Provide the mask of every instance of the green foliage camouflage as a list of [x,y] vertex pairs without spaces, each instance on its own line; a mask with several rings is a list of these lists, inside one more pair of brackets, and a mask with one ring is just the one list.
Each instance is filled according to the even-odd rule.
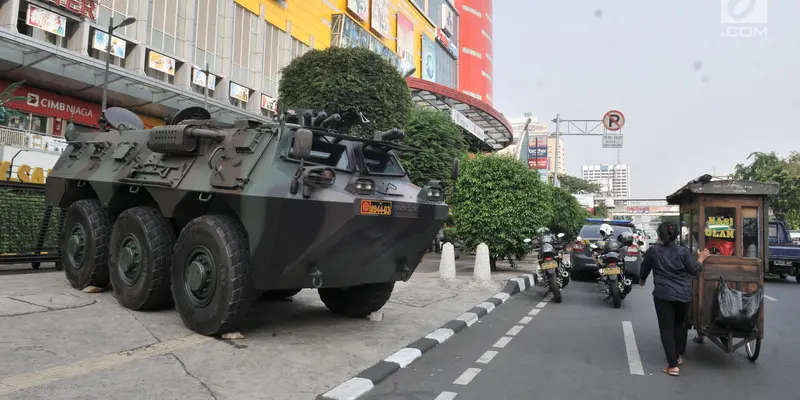
[[747,159],[752,161],[748,164],[737,164],[730,178],[738,180],[747,180],[771,183],[777,183],[779,187],[779,193],[769,199],[769,205],[773,212],[776,219],[785,221],[793,228],[800,228],[800,153],[793,151],[787,158],[780,158],[775,152],[766,153],[758,152],[751,153]]
[[423,150],[419,152],[412,152],[402,153],[401,158],[412,182],[421,187],[431,180],[439,180],[445,183],[448,189],[452,187],[450,176],[453,159],[460,158],[468,152],[468,144],[459,125],[455,124],[447,115],[439,111],[419,108],[413,108],[405,127],[406,137],[403,143]]
[[549,186],[550,195],[553,212],[553,217],[548,227],[554,233],[564,233],[567,240],[572,240],[576,238],[585,221],[588,216],[588,213],[571,193],[566,189],[559,187]]
[[458,238],[466,249],[472,251],[482,242],[488,245],[493,266],[496,260],[513,258],[522,259],[529,252],[529,246],[522,241],[526,238],[535,238],[537,229],[550,223],[553,217],[549,191],[537,173],[512,156],[495,154],[491,155],[479,154],[473,158],[467,157],[462,158],[460,173],[456,186],[456,190],[448,202],[453,207],[453,216]]
[[305,108],[320,107],[359,107],[372,123],[369,132],[364,132],[358,127],[353,127],[351,134],[371,137],[373,132],[403,127],[408,119],[412,104],[410,91],[398,70],[377,54],[366,48],[344,48],[332,47],[322,50],[313,50],[295,59],[282,70],[282,76],[279,83],[279,101],[282,105]]
[[[43,250],[56,251],[59,246],[58,237],[61,214],[60,209],[53,209],[46,231],[43,230],[46,214],[46,203],[43,190],[36,190],[12,189],[0,187],[0,255],[7,254],[27,254]],[[36,246],[41,243],[41,247]]]

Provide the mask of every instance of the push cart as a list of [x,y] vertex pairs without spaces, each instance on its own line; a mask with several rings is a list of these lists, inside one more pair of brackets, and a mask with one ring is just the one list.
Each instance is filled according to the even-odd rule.
[[705,261],[703,270],[693,280],[693,293],[689,319],[690,328],[695,330],[726,352],[730,354],[743,347],[749,360],[754,362],[758,358],[764,333],[764,307],[762,302],[758,312],[758,324],[750,331],[736,331],[726,328],[715,323],[716,294],[721,278],[727,286],[745,293],[753,293],[763,287],[765,266],[768,259],[768,211],[767,198],[778,193],[779,185],[752,181],[715,180],[709,175],[704,175],[687,184],[666,198],[669,205],[680,205],[681,232],[679,236],[681,244],[689,247],[693,253],[699,249],[709,249],[711,256]]

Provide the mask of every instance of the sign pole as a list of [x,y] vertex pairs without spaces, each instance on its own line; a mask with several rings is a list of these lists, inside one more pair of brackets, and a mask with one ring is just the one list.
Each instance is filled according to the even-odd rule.
[[554,160],[554,176],[553,185],[559,188],[560,184],[558,177],[559,159],[560,125],[561,120],[560,118],[560,114],[558,114],[555,120],[556,126],[556,134],[555,132],[556,138]]
[[207,99],[208,101],[208,85],[210,77],[209,64],[210,63],[206,63],[205,70],[204,72],[206,77],[206,81],[204,87],[204,109],[208,110]]

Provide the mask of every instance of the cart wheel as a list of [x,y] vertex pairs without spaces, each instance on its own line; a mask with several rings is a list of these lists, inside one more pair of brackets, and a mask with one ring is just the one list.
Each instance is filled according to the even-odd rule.
[[760,352],[762,339],[759,338],[749,342],[745,345],[745,349],[747,358],[752,362],[754,362],[758,359]]

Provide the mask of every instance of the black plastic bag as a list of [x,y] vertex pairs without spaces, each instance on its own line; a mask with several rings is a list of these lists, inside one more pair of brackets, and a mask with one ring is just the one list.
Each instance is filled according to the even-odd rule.
[[737,332],[751,332],[757,327],[759,319],[759,312],[763,303],[764,294],[763,285],[753,293],[744,293],[736,289],[729,288],[722,277],[720,277],[715,300],[714,319],[714,323],[724,328],[730,329]]

